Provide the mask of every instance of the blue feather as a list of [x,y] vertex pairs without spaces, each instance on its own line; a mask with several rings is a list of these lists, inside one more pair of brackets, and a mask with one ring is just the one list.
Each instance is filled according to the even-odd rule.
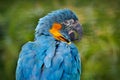
[[51,13],[50,13],[46,16],[40,19],[40,20],[37,26],[36,31],[35,37],[35,41],[26,43],[22,48],[22,49],[20,53],[17,65],[16,74],[16,80],[80,80],[81,68],[81,64],[78,51],[74,44],[72,43],[68,45],[66,42],[63,42],[55,40],[49,32],[48,30],[49,30],[54,22],[61,22],[72,18],[77,20],[77,18],[75,14],[71,11],[68,9],[64,9],[62,10],[55,11]]

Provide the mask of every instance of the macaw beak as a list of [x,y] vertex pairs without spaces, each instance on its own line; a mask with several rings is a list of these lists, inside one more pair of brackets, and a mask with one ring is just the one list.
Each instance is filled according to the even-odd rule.
[[68,32],[68,33],[70,37],[71,41],[80,40],[82,36],[82,27],[77,21],[76,25],[73,26],[73,29]]

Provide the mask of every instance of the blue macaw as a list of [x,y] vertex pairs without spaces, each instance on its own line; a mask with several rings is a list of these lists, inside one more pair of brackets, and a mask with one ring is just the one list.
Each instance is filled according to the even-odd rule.
[[71,10],[67,9],[60,9],[62,10],[57,10],[50,13],[46,16],[42,18],[40,18],[39,22],[35,30],[35,40],[31,42],[31,41],[26,43],[22,48],[21,52],[20,53],[17,65],[16,74],[16,80],[80,80],[81,68],[81,63],[79,53],[76,47],[73,43],[73,41],[78,40],[78,42],[81,38],[82,34],[82,29],[80,24],[79,24],[77,16]]

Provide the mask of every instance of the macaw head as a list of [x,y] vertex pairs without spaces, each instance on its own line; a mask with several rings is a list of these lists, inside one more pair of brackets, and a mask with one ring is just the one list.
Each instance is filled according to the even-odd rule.
[[42,18],[41,17],[38,26],[37,24],[36,33],[36,38],[41,35],[45,35],[49,36],[47,35],[53,36],[56,40],[65,42],[70,43],[71,41],[80,40],[82,36],[82,28],[76,15],[71,10],[67,9],[61,9],[63,10],[52,11],[54,12],[50,13],[46,16]]

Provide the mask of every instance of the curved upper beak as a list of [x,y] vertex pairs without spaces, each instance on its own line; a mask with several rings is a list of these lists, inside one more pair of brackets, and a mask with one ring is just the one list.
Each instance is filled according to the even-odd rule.
[[82,31],[82,26],[77,22],[73,27],[73,29],[68,32],[68,33],[70,37],[71,41],[80,40],[82,36],[83,32]]

